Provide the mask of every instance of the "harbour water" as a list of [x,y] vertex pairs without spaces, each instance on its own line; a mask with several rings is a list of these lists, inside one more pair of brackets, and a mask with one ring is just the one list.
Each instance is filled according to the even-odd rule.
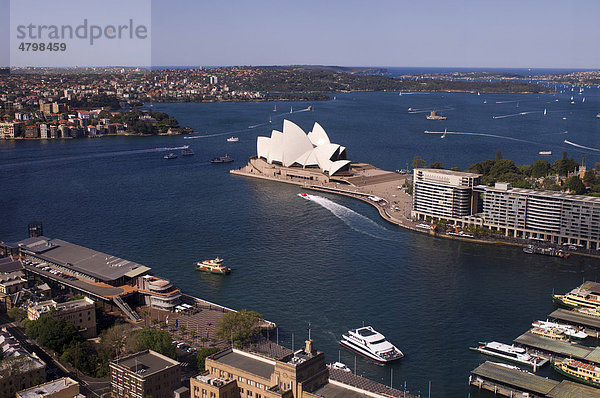
[[[390,170],[405,168],[416,154],[428,161],[464,168],[473,163],[494,157],[499,148],[504,156],[521,164],[539,159],[538,151],[551,150],[554,155],[542,157],[552,162],[566,152],[579,161],[583,152],[589,168],[600,160],[599,91],[589,88],[571,105],[571,93],[559,95],[448,93],[338,93],[335,100],[312,103],[313,111],[305,111],[307,103],[278,103],[276,114],[271,103],[154,104],[153,109],[167,112],[200,133],[193,140],[178,136],[146,137],[113,137],[45,142],[0,142],[0,215],[0,239],[10,241],[24,238],[28,221],[43,220],[46,234],[145,264],[190,294],[234,308],[254,309],[279,325],[279,343],[291,346],[293,332],[296,349],[307,336],[309,321],[316,346],[333,362],[339,358],[354,370],[355,356],[336,344],[342,333],[364,323],[374,326],[403,351],[406,357],[392,366],[380,367],[358,357],[356,363],[357,373],[389,385],[392,367],[394,388],[406,383],[411,392],[426,394],[431,380],[433,397],[477,396],[467,388],[468,375],[484,358],[467,349],[481,341],[510,341],[524,332],[533,320],[542,319],[553,310],[550,293],[567,291],[585,280],[600,280],[599,261],[575,256],[568,259],[524,255],[520,248],[493,246],[433,238],[397,228],[383,221],[373,207],[351,199],[318,193],[310,201],[297,196],[299,187],[229,175],[228,169],[242,166],[255,151],[256,138],[280,127],[287,117],[308,131],[317,120],[335,142],[348,147],[349,158]],[[228,278],[195,272],[195,261],[222,256],[233,270]],[[161,156],[189,144],[196,155],[167,161]],[[424,116],[433,108],[449,118],[445,122],[427,121]],[[210,159],[228,153],[236,162],[228,164],[210,164]],[[449,134],[424,134],[424,130],[441,131],[447,128]],[[239,143],[225,142],[229,136],[239,136]],[[547,370],[541,374],[558,377]],[[565,139],[582,147],[563,143]]]

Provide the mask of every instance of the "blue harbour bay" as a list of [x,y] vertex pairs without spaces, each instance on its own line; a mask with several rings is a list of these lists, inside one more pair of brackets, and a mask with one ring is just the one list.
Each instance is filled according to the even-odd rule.
[[[592,88],[580,95],[576,92],[553,95],[511,94],[360,92],[336,94],[330,101],[309,103],[279,102],[274,113],[274,102],[153,104],[151,109],[167,112],[199,133],[189,140],[182,136],[112,137],[58,141],[30,141],[0,142],[1,213],[0,238],[8,242],[25,238],[28,221],[43,220],[45,234],[145,264],[186,292],[229,307],[253,309],[280,325],[279,342],[291,348],[293,332],[296,349],[307,336],[308,323],[317,348],[324,351],[329,362],[339,358],[353,369],[356,357],[336,344],[345,330],[369,323],[403,351],[406,357],[391,366],[379,367],[359,357],[356,361],[357,373],[389,385],[392,367],[394,388],[406,383],[410,392],[426,394],[430,380],[434,397],[480,396],[467,385],[469,372],[485,359],[467,349],[481,341],[497,340],[508,343],[527,330],[531,322],[552,312],[551,291],[564,292],[587,280],[600,280],[599,260],[575,256],[567,260],[542,256],[524,256],[520,248],[444,240],[404,230],[383,221],[373,207],[353,199],[318,193],[327,200],[308,201],[298,197],[299,187],[229,175],[229,168],[242,167],[256,151],[256,137],[281,128],[286,117],[308,131],[317,120],[335,142],[347,147],[349,158],[389,170],[404,169],[415,156],[464,169],[473,163],[494,158],[496,151],[522,165],[539,159],[538,151],[552,151],[551,163],[565,152],[579,162],[583,153],[588,168],[600,161],[600,90]],[[195,272],[194,262],[219,255],[234,272],[225,278]],[[189,144],[196,155],[165,161],[163,155]],[[210,164],[209,159],[227,154],[235,158],[234,164]],[[447,121],[429,121],[424,118],[433,109],[448,117]],[[539,374],[561,379],[546,368]],[[239,143],[225,142],[230,135],[239,137]]]

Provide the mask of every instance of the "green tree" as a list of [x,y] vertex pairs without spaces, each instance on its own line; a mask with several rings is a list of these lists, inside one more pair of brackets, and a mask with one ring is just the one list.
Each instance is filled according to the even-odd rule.
[[548,161],[544,160],[537,160],[532,164],[531,171],[531,175],[533,178],[537,178],[544,177],[550,174],[552,170],[552,166]]
[[150,349],[172,358],[176,358],[176,352],[175,347],[172,343],[170,334],[166,331],[156,329],[147,327],[136,332],[133,337],[135,345],[135,351],[141,351]]
[[260,314],[254,311],[248,311],[244,309],[234,313],[234,311],[225,313],[217,322],[217,336],[226,341],[233,341],[236,346],[241,347],[251,342],[260,332],[259,323],[262,318]]
[[569,192],[573,194],[581,195],[585,194],[586,190],[586,188],[581,179],[577,176],[571,176],[565,181],[565,185]]
[[429,167],[431,169],[443,169],[443,165],[442,162],[437,161],[430,164]]
[[591,187],[598,183],[599,182],[594,171],[587,170],[584,175],[583,181],[585,185]]
[[569,172],[573,172],[578,168],[578,163],[571,158],[567,158],[567,153],[563,151],[563,157],[555,161],[552,166],[554,172],[560,174],[558,175],[567,176]]
[[69,363],[85,374],[94,377],[106,375],[102,370],[102,365],[97,353],[91,345],[87,342],[78,342],[71,345],[65,350],[61,356],[61,360]]
[[48,316],[42,316],[34,321],[26,321],[25,325],[25,329],[27,336],[36,340],[40,345],[53,350],[60,354],[72,343],[83,341],[82,337],[78,332],[77,328],[71,323],[63,319],[55,319]]
[[11,320],[15,320],[15,321],[19,322],[26,318],[27,314],[26,310],[23,309],[18,307],[13,307],[7,311],[7,314]]
[[205,362],[206,358],[220,351],[220,349],[216,347],[212,347],[210,348],[202,348],[197,352],[196,357],[196,367],[198,372],[204,372],[205,368]]
[[412,165],[413,169],[416,168],[420,168],[425,166],[426,164],[425,160],[421,159],[419,155],[417,155],[413,158]]

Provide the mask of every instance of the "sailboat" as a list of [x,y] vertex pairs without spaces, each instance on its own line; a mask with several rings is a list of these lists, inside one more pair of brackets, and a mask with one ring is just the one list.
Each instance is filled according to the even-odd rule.
[[487,100],[483,100],[485,101],[482,103],[487,104]]
[[445,130],[441,137],[442,139],[446,137],[447,132],[447,128],[445,128]]
[[290,113],[293,113],[293,110],[291,106],[290,109]]
[[582,103],[585,103],[585,96],[582,101]]
[[547,111],[545,107],[544,112],[543,114],[545,115],[543,116],[547,115]]

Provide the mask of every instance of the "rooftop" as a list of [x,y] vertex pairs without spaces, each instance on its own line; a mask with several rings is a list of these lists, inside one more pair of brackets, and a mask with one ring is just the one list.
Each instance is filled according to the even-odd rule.
[[446,176],[468,177],[472,177],[474,178],[483,176],[481,174],[465,172],[457,171],[442,169],[420,168],[417,169],[414,169],[415,172],[419,171],[437,174],[448,175]]
[[274,371],[275,367],[275,361],[268,360],[255,355],[251,354],[235,349],[232,350],[228,350],[218,353],[213,356],[213,359],[221,363],[229,365],[261,377],[266,379],[270,379],[271,375]]
[[41,398],[47,395],[54,394],[73,386],[78,384],[76,381],[68,377],[64,377],[62,378],[44,383],[19,392],[18,393],[21,398]]
[[141,377],[145,377],[152,374],[174,366],[179,365],[179,362],[152,350],[147,350],[111,361],[111,366],[115,366],[123,368],[135,373]]
[[576,195],[553,191],[544,191],[521,188],[516,188],[504,189],[482,185],[476,187],[478,188],[482,188],[488,191],[509,192],[524,195],[530,195],[549,197],[549,198],[566,199],[577,201],[581,201],[600,204],[600,197],[587,196],[583,195]]
[[0,273],[10,273],[22,270],[23,266],[19,260],[15,260],[9,257],[4,257],[6,258],[0,258]]
[[143,273],[150,269],[137,263],[77,245],[58,239],[51,239],[43,236],[35,238],[28,238],[16,243],[23,249],[32,252],[38,257],[99,279],[103,281],[109,281],[118,279],[124,276],[134,277]]
[[544,378],[510,368],[498,365],[494,363],[487,361],[472,371],[473,374],[488,379],[500,382],[525,391],[532,392],[542,395],[546,395],[555,387],[560,383],[554,380]]
[[594,316],[581,313],[573,311],[562,309],[557,309],[549,315],[549,318],[560,320],[575,324],[580,325],[598,330],[600,330],[600,318]]

